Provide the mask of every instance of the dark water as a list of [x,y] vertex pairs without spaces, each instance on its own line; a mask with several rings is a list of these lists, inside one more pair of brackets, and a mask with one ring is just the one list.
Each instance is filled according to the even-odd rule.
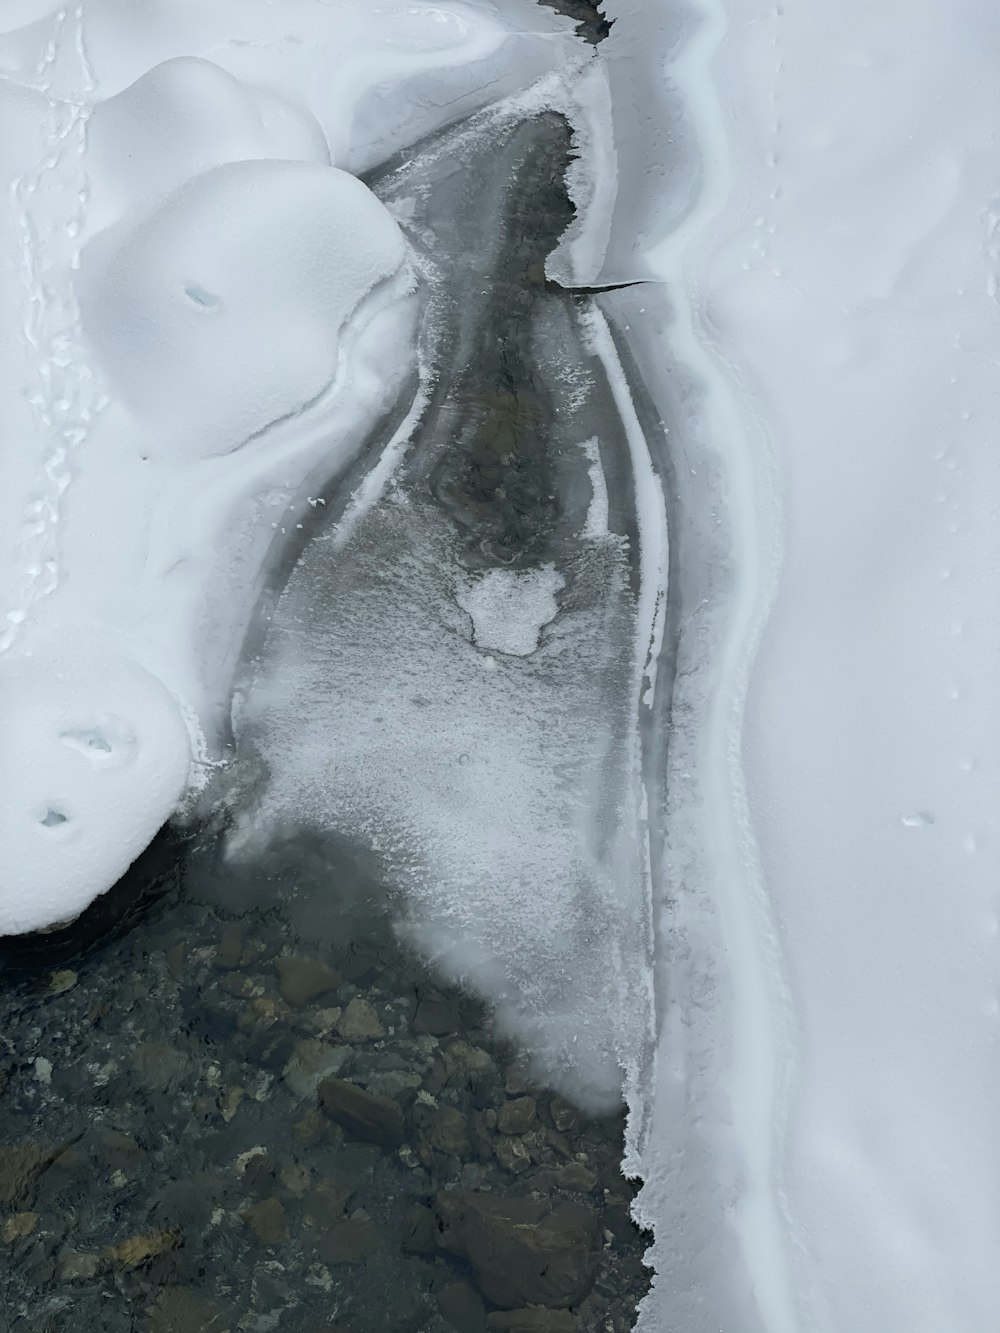
[[[301,828],[239,870],[222,858],[219,828],[164,834],[119,887],[69,929],[10,943],[0,953],[0,1330],[287,1331],[403,1332],[625,1333],[650,1280],[641,1258],[646,1243],[628,1216],[634,1187],[620,1175],[623,1117],[594,1121],[525,1077],[515,1049],[492,1039],[487,1010],[441,982],[397,939],[384,869],[369,849]],[[438,384],[405,474],[447,520],[466,566],[529,565],[565,552],[567,515],[577,524],[588,495],[565,445],[587,423],[614,438],[611,402],[599,386],[571,412],[538,364],[539,346],[586,360],[574,319],[581,298],[554,290],[544,279],[544,258],[572,215],[562,182],[570,148],[567,126],[552,116],[496,130],[488,164],[457,149],[433,171],[433,252],[450,278],[430,299]],[[387,198],[406,181],[407,163],[393,163],[370,181]],[[564,1],[594,41],[603,29],[593,6]],[[629,516],[616,510],[611,458],[612,519],[627,535]]]

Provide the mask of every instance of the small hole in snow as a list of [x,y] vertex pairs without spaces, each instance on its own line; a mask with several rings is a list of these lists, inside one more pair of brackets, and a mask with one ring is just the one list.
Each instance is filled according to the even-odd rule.
[[203,287],[197,284],[192,284],[184,287],[184,294],[193,305],[207,312],[216,310],[221,304],[220,298]]
[[113,753],[113,745],[99,728],[81,728],[62,732],[60,738],[67,744],[94,758]]
[[53,807],[49,807],[46,811],[44,815],[39,822],[43,826],[47,828],[56,828],[61,826],[68,822],[68,816],[63,812]]

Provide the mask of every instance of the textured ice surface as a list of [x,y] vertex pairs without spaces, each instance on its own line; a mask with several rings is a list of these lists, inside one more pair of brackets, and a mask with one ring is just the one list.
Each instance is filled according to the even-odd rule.
[[[71,710],[85,729],[109,711],[108,682],[86,664],[108,661],[123,681],[123,723],[132,739],[83,801],[75,765],[95,757],[65,744],[56,721],[36,712],[37,741],[20,725],[0,785],[5,845],[0,885],[7,929],[27,929],[75,914],[113,881],[202,773],[225,736],[231,679],[253,611],[282,545],[305,524],[312,499],[355,459],[414,383],[414,277],[398,226],[364,186],[348,174],[554,67],[571,42],[568,23],[532,5],[431,4],[294,1],[278,9],[266,0],[196,6],[176,0],[91,0],[77,8],[15,0],[0,15],[0,207],[11,242],[0,253],[0,407],[10,447],[0,459],[0,642],[5,680],[64,678],[74,660]],[[34,818],[38,801],[75,808],[73,820]],[[114,794],[131,781],[142,789],[141,809]]]
[[478,647],[523,657],[533,653],[539,645],[542,629],[559,613],[556,595],[565,585],[565,581],[552,565],[521,571],[492,568],[481,575],[471,577],[456,591],[456,602],[472,618],[473,640]]

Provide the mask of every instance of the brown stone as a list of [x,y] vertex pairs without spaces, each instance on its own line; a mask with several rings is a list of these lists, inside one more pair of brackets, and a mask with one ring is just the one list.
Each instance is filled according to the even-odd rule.
[[235,1319],[228,1318],[220,1304],[191,1289],[182,1287],[167,1287],[161,1293],[150,1315],[147,1327],[148,1333],[229,1333],[235,1326]]
[[326,1078],[319,1085],[319,1099],[322,1110],[354,1137],[388,1148],[398,1148],[403,1140],[403,1113],[394,1099],[370,1093],[356,1085],[337,1078]]
[[341,983],[340,975],[326,964],[318,960],[287,956],[276,959],[276,964],[279,976],[279,989],[283,999],[294,1008],[304,1007],[310,1001],[337,989]]
[[335,1024],[336,1030],[343,1040],[353,1042],[361,1042],[379,1039],[385,1035],[383,1026],[371,1004],[359,997],[355,997],[348,1004]]
[[536,1307],[513,1311],[495,1311],[488,1316],[486,1322],[489,1333],[576,1333],[578,1326],[576,1318],[569,1311]]
[[4,1220],[0,1229],[0,1235],[5,1243],[9,1244],[29,1236],[34,1230],[38,1221],[38,1214],[30,1211],[16,1213]]
[[518,1175],[531,1167],[531,1157],[527,1147],[521,1139],[514,1137],[507,1137],[498,1139],[494,1149],[497,1162],[505,1170],[513,1174]]
[[267,1245],[278,1245],[289,1237],[285,1211],[278,1198],[270,1197],[247,1208],[243,1213],[243,1217],[253,1235],[261,1243]]
[[127,1269],[135,1269],[161,1254],[176,1248],[180,1243],[180,1233],[175,1228],[156,1232],[137,1234],[129,1237],[115,1246],[107,1247],[102,1253],[103,1257],[115,1266]]
[[435,1109],[431,1118],[428,1136],[433,1147],[449,1155],[465,1156],[468,1152],[469,1142],[466,1120],[460,1112],[451,1107],[442,1106]]
[[367,1218],[354,1217],[334,1224],[323,1237],[318,1246],[318,1252],[323,1261],[329,1264],[361,1264],[377,1248],[379,1237],[375,1225]]
[[524,1096],[505,1102],[498,1111],[497,1128],[501,1133],[510,1135],[523,1134],[530,1129],[535,1119],[537,1103],[534,1097]]
[[582,1299],[594,1281],[598,1227],[596,1214],[584,1204],[561,1203],[551,1210],[547,1200],[503,1197],[466,1191],[443,1191],[436,1198],[437,1210],[442,1228],[439,1242],[443,1248],[468,1260],[481,1290],[493,1304],[510,1310],[529,1305],[568,1307]]
[[63,1150],[60,1146],[28,1142],[9,1146],[0,1146],[0,1204],[15,1205],[26,1196],[35,1182]]

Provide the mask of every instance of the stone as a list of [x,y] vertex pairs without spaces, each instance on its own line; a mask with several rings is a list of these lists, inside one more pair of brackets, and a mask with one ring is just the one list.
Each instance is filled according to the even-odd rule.
[[60,1256],[57,1269],[59,1280],[66,1282],[87,1280],[91,1279],[96,1275],[99,1265],[99,1260],[96,1254],[82,1253],[71,1249],[63,1251]]
[[370,1093],[354,1084],[333,1077],[322,1080],[318,1088],[320,1105],[324,1112],[353,1136],[385,1148],[397,1149],[403,1141],[403,1114],[397,1102],[390,1098]]
[[8,1146],[0,1146],[0,1203],[10,1206],[18,1203],[27,1195],[38,1178],[64,1150],[58,1146],[27,1142]]
[[553,1096],[550,1105],[550,1111],[555,1129],[562,1133],[573,1133],[578,1125],[578,1114],[575,1107],[560,1096]]
[[228,1318],[220,1304],[191,1289],[182,1287],[167,1287],[160,1294],[148,1320],[147,1333],[230,1333],[235,1326],[235,1319]]
[[577,1333],[578,1323],[574,1315],[567,1311],[535,1307],[512,1311],[496,1311],[487,1316],[486,1325],[490,1333]]
[[292,1008],[302,1008],[312,1000],[336,990],[341,984],[341,976],[325,963],[319,960],[289,956],[276,959],[276,965],[279,976],[279,989],[282,997]]
[[451,1043],[443,1050],[442,1057],[449,1078],[459,1077],[466,1078],[487,1075],[495,1069],[494,1063],[488,1052],[459,1039]]
[[360,1264],[375,1251],[378,1245],[379,1238],[377,1229],[370,1219],[362,1217],[354,1217],[334,1224],[321,1239],[318,1246],[318,1252],[323,1261],[329,1264]]
[[497,1162],[505,1170],[513,1174],[519,1174],[531,1167],[531,1156],[526,1146],[520,1139],[512,1137],[500,1138],[496,1143],[494,1150]]
[[427,1034],[437,1037],[449,1035],[457,1031],[461,1022],[457,1007],[443,1000],[430,998],[419,998],[412,1022],[413,1032],[420,1034]]
[[350,1048],[343,1046],[334,1046],[318,1039],[304,1038],[297,1043],[283,1071],[283,1077],[290,1090],[301,1100],[312,1095],[327,1076],[340,1072],[350,1055]]
[[415,1204],[409,1209],[405,1220],[402,1247],[405,1252],[416,1254],[431,1254],[436,1252],[438,1231],[435,1215],[431,1209],[421,1204]]
[[336,1029],[341,1038],[347,1041],[358,1042],[378,1039],[385,1035],[384,1028],[373,1007],[366,1000],[356,997],[348,1003],[336,1025]]
[[512,1067],[505,1076],[505,1090],[509,1096],[518,1096],[530,1092],[532,1088],[532,1083],[526,1073],[518,1068]]
[[37,1225],[39,1214],[30,1211],[16,1213],[5,1219],[0,1228],[0,1235],[5,1243],[9,1244],[31,1235]]
[[433,1147],[446,1154],[464,1156],[469,1151],[469,1140],[466,1122],[464,1116],[454,1108],[443,1106],[438,1108],[432,1113],[428,1133],[428,1137]]
[[78,973],[72,969],[65,969],[54,972],[51,976],[48,989],[50,995],[54,996],[65,993],[76,985],[78,980]]
[[530,1305],[561,1307],[573,1306],[585,1296],[594,1282],[599,1231],[596,1213],[584,1204],[565,1202],[551,1208],[547,1199],[507,1197],[458,1190],[442,1191],[436,1197],[436,1207],[441,1229],[439,1245],[469,1262],[481,1291],[494,1305],[514,1310]]
[[188,1070],[189,1060],[184,1052],[167,1045],[156,1043],[142,1043],[131,1052],[129,1059],[135,1079],[146,1088],[164,1092],[174,1088],[184,1077]]
[[237,925],[230,923],[224,926],[220,943],[216,949],[213,962],[216,967],[225,970],[232,970],[239,966],[243,950],[243,932]]
[[593,1171],[584,1164],[578,1161],[571,1161],[560,1167],[557,1173],[558,1184],[563,1188],[588,1192],[594,1190],[598,1183],[597,1173]]
[[437,1294],[437,1301],[440,1314],[449,1325],[460,1333],[486,1333],[486,1311],[482,1298],[469,1282],[461,1280],[447,1284]]
[[271,1246],[280,1244],[288,1239],[288,1229],[284,1207],[277,1198],[271,1197],[248,1207],[242,1215],[251,1232],[260,1243]]
[[174,1228],[153,1232],[133,1235],[114,1246],[106,1247],[102,1252],[102,1257],[115,1266],[130,1270],[140,1267],[154,1258],[179,1246],[181,1239],[180,1232]]
[[503,1134],[512,1135],[523,1134],[530,1129],[535,1119],[537,1106],[536,1099],[530,1096],[522,1096],[504,1103],[498,1111],[497,1128]]

